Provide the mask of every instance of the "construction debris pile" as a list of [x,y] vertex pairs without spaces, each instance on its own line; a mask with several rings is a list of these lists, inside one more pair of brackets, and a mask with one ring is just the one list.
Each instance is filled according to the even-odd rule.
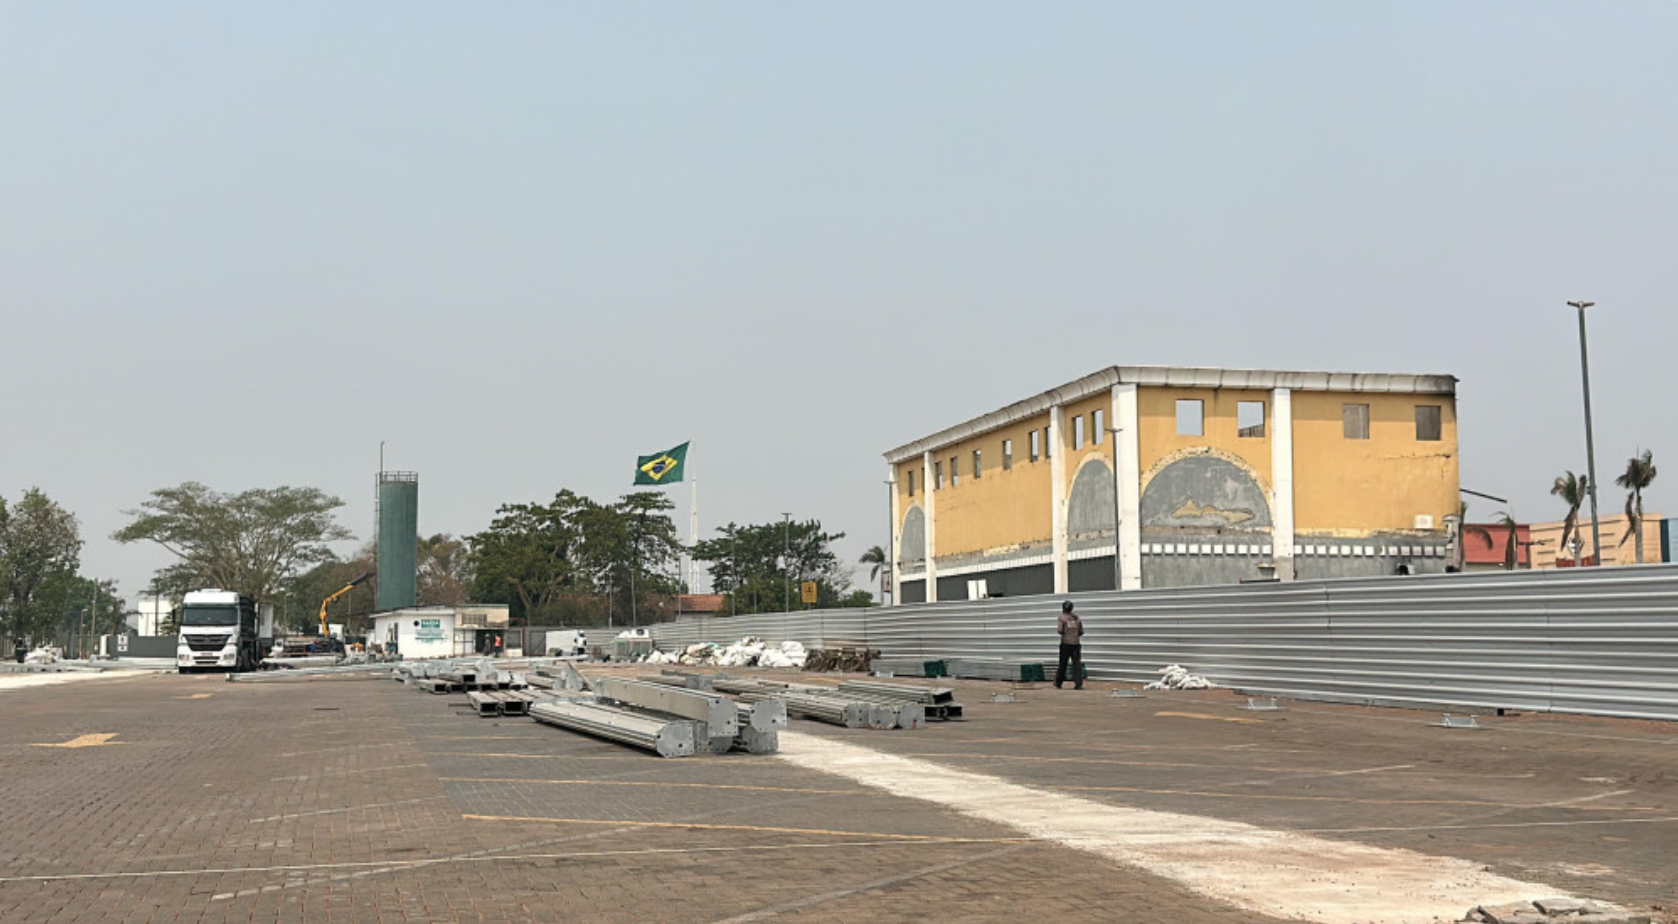
[[808,653],[800,641],[788,640],[773,646],[755,637],[748,636],[726,647],[711,643],[692,644],[679,653],[653,650],[642,662],[650,665],[677,664],[693,666],[785,668],[805,666]]
[[1190,672],[1180,665],[1172,664],[1157,671],[1162,675],[1160,679],[1144,685],[1144,690],[1197,690],[1215,688],[1216,684],[1204,677]]
[[803,666],[805,670],[816,672],[844,672],[867,673],[872,672],[873,659],[879,656],[879,651],[858,647],[854,648],[819,649],[811,651]]

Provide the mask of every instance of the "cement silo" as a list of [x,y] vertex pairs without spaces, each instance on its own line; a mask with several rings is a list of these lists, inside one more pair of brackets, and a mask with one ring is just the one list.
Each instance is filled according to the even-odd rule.
[[387,611],[416,605],[417,535],[417,473],[380,471],[378,480],[377,545],[377,611]]

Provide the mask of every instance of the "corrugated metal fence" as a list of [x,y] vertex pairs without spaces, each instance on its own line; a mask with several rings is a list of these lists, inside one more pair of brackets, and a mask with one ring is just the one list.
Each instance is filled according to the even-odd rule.
[[[1071,594],[1086,625],[1084,655],[1092,678],[1136,682],[1155,679],[1160,668],[1175,662],[1226,687],[1293,697],[1363,703],[1517,709],[1678,720],[1678,564],[1649,566],[1458,574]],[[813,648],[865,644],[889,656],[1039,659],[1054,667],[1058,597],[1024,597],[985,601],[683,620],[652,627],[656,642],[666,650],[701,641],[729,643],[749,634],[773,641],[795,639]]]

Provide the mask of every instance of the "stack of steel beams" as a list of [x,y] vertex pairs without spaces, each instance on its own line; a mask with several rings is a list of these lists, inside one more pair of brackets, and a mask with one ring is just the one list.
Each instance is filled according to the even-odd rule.
[[839,684],[839,690],[847,695],[887,702],[902,701],[917,703],[923,706],[926,718],[944,720],[954,719],[963,717],[963,706],[954,700],[954,690],[943,687],[931,687],[875,681],[847,680]]
[[947,663],[950,676],[959,678],[1000,680],[1016,682],[1045,681],[1045,664],[1041,661],[1001,659],[997,658],[950,658]]

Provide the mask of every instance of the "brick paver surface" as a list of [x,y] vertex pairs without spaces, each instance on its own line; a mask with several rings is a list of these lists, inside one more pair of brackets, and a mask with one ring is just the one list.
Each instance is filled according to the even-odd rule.
[[[155,922],[1016,921],[1038,919],[1246,924],[1268,920],[1196,894],[1182,885],[923,803],[767,757],[742,755],[668,760],[516,718],[478,718],[459,695],[434,696],[385,680],[234,684],[215,676],[146,675],[0,692],[0,757],[6,796],[0,831],[0,922]],[[1483,717],[1480,731],[1435,728],[1439,713],[1284,702],[1280,712],[1243,711],[1246,699],[1220,690],[1112,699],[1105,688],[1020,690],[1018,703],[989,703],[1000,684],[954,682],[969,719],[901,732],[848,730],[795,721],[795,729],[1102,802],[1199,815],[1474,860],[1496,872],[1666,915],[1678,892],[1678,728],[1668,724],[1541,716]]]

